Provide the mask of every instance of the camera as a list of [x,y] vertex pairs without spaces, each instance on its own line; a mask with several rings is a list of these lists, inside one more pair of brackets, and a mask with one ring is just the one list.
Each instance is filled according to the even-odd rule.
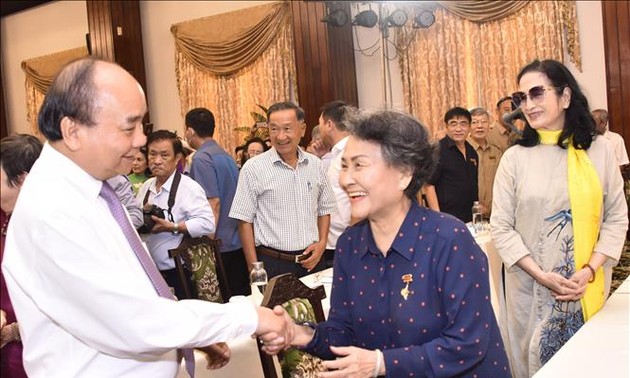
[[151,217],[152,215],[157,217],[161,219],[165,219],[164,210],[158,206],[153,204],[146,204],[143,209],[143,225],[138,228],[138,232],[144,234],[150,233],[155,225],[155,221]]

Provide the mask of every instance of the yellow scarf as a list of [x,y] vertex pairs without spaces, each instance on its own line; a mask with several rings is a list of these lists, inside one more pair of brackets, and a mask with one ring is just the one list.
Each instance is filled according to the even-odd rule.
[[[568,171],[568,183],[574,239],[574,258],[576,271],[589,262],[592,253],[598,239],[603,195],[602,187],[596,171],[585,150],[574,148],[573,144],[569,142],[567,159]],[[594,281],[588,284],[586,291],[581,301],[581,305],[585,322],[589,320],[603,305],[605,300],[604,295],[605,288],[603,268],[597,270]],[[562,130],[555,131],[537,130],[542,144],[556,144]]]

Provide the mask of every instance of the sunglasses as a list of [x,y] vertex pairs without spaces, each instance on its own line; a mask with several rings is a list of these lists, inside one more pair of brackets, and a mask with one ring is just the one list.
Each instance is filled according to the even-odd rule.
[[517,108],[524,104],[524,103],[529,95],[530,101],[537,103],[541,101],[545,95],[546,91],[551,90],[561,89],[562,88],[549,87],[551,88],[546,88],[542,85],[536,86],[531,88],[528,93],[520,92],[514,92],[512,95],[512,102]]

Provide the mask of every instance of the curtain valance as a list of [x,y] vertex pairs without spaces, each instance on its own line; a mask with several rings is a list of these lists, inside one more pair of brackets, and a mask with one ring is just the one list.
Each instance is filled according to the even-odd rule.
[[26,76],[26,81],[31,83],[37,89],[42,93],[45,94],[50,86],[56,74],[60,71],[63,66],[72,61],[89,55],[86,47],[84,46],[47,55],[26,60],[20,64]]
[[[531,2],[528,0],[505,0],[501,1],[491,0],[465,0],[461,1],[437,1],[439,5],[452,13],[469,21],[480,23],[496,21],[509,16],[521,10]],[[555,1],[555,5],[565,31],[565,38],[566,48],[569,56],[579,70],[581,70],[581,55],[579,45],[579,30],[577,24],[577,15],[575,1]]]
[[484,22],[493,21],[511,15],[526,6],[529,1],[525,0],[521,1],[506,1],[484,0],[468,1],[438,1],[439,5],[456,15],[474,22]]
[[276,38],[289,14],[289,4],[285,2],[277,2],[222,14],[179,23],[172,26],[171,31],[175,39],[176,49],[198,68],[214,75],[231,75],[253,63],[269,46]]
[[36,136],[40,135],[37,124],[37,116],[46,94],[56,74],[67,64],[75,60],[89,55],[87,48],[84,46],[47,55],[26,60],[20,64],[25,74],[26,113],[26,117],[31,126],[31,133]]

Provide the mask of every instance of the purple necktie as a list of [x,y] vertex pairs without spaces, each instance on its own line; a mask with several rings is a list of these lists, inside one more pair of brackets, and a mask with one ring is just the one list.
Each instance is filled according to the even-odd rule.
[[[103,182],[99,195],[104,198],[114,218],[119,225],[129,243],[159,296],[171,299],[176,300],[170,289],[149,255],[147,254],[137,233],[129,221],[124,211],[119,199],[112,188],[107,182]],[[185,359],[187,371],[191,377],[194,377],[195,363],[192,348],[181,349]]]

